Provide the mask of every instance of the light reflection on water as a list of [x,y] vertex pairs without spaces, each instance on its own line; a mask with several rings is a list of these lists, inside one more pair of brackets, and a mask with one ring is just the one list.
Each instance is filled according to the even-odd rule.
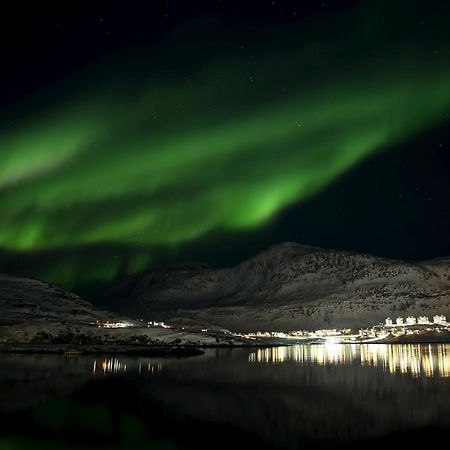
[[109,374],[118,374],[123,373],[136,371],[140,374],[146,372],[150,374],[154,374],[162,370],[162,364],[159,362],[153,362],[149,361],[145,362],[140,361],[130,365],[117,358],[106,358],[102,359],[94,359],[92,366],[92,372],[94,376],[100,374],[104,375]]
[[[211,429],[209,438],[212,443],[218,432],[240,431],[251,441],[262,440],[268,447],[294,449],[315,448],[311,443],[327,444],[332,449],[337,443],[362,442],[361,447],[367,449],[363,442],[373,439],[386,439],[383,443],[391,443],[392,438],[405,447],[405,439],[414,444],[419,433],[450,432],[450,344],[417,345],[353,344],[331,344],[268,348],[206,349],[204,355],[188,358],[153,358],[130,355],[82,355],[67,357],[60,355],[0,355],[0,438],[12,433],[33,440],[45,435],[51,442],[65,432],[65,438],[88,443],[93,436],[101,443],[105,439],[101,433],[95,435],[85,429],[103,410],[102,420],[111,420],[111,429],[116,426],[115,418],[129,416],[152,436],[160,433],[166,439],[186,438],[179,430],[187,424],[184,433],[193,433],[192,448],[196,448],[199,432],[203,437],[206,429]],[[144,436],[140,448],[151,448]],[[130,432],[134,438],[135,427]],[[243,445],[249,449],[257,446]]]
[[249,355],[249,363],[282,363],[290,361],[301,364],[333,365],[358,364],[362,366],[382,367],[384,371],[393,374],[402,373],[414,376],[439,377],[450,377],[450,344],[436,344],[432,345],[416,344],[327,344],[323,345],[299,345],[287,347],[278,347],[259,349]]

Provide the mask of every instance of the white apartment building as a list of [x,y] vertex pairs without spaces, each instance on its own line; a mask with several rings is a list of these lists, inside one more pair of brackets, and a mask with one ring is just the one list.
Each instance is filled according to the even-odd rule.
[[407,325],[415,325],[417,322],[416,318],[412,316],[408,316],[410,317],[407,317],[406,322]]
[[429,324],[430,322],[428,318],[429,317],[424,316],[420,316],[418,319],[418,324]]
[[436,324],[445,325],[447,324],[446,317],[443,315],[435,315],[433,318],[433,323]]

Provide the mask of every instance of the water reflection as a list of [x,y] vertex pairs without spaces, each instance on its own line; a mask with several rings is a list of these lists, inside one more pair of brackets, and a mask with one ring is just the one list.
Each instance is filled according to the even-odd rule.
[[[110,373],[115,373],[126,372],[127,368],[127,365],[123,363],[119,360],[115,358],[111,358],[109,359],[105,359],[100,363],[101,370],[103,374]],[[94,360],[93,367],[93,374],[95,375],[97,372],[97,367],[98,365],[97,360]]]
[[130,365],[117,358],[105,358],[103,359],[94,359],[92,366],[92,371],[93,375],[102,374],[102,375],[111,374],[117,374],[129,372],[130,373],[137,372],[138,374],[142,374],[146,372],[150,374],[156,374],[162,370],[162,364],[159,362],[137,360],[139,361],[135,361],[132,360]]
[[450,344],[439,344],[429,345],[419,344],[415,345],[411,344],[330,344],[328,345],[300,345],[288,347],[279,347],[260,349],[249,355],[249,361],[253,363],[280,363],[291,361],[301,364],[334,365],[357,364],[363,366],[382,367],[384,371],[394,374],[400,373],[407,374],[417,377],[423,375],[427,377],[450,377]]
[[[139,448],[153,448],[149,442],[150,436],[175,440],[180,447],[198,450],[198,435],[202,436],[205,442],[213,442],[220,434],[224,449],[243,442],[234,435],[241,432],[247,448],[263,448],[252,441],[263,442],[270,448],[298,449],[315,447],[315,443],[335,449],[337,443],[357,443],[367,449],[367,440],[386,439],[381,447],[395,439],[406,447],[405,438],[415,445],[419,434],[425,436],[441,428],[447,434],[450,430],[450,368],[449,363],[450,345],[385,345],[381,344],[337,345],[304,345],[256,350],[247,348],[223,349],[207,349],[204,355],[191,358],[155,358],[127,355],[80,355],[68,358],[61,355],[0,355],[0,449],[2,436],[12,435],[34,440],[44,436],[49,442],[62,436],[68,443],[95,442],[111,445],[109,431],[102,434],[100,430],[119,430],[115,436],[128,444],[130,439],[140,439]],[[119,434],[129,425],[129,434]],[[223,442],[223,436],[230,436],[231,442]],[[85,429],[92,424],[96,430]],[[19,448],[32,449],[29,444]]]

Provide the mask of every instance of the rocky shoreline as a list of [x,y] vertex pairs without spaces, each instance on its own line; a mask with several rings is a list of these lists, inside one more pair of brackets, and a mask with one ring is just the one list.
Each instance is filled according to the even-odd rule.
[[25,344],[16,344],[12,345],[0,345],[0,353],[43,354],[62,354],[67,356],[71,356],[91,354],[110,354],[135,355],[157,357],[179,357],[198,356],[204,354],[204,351],[196,347],[159,346],[152,347],[146,346],[132,346],[110,345],[47,345]]

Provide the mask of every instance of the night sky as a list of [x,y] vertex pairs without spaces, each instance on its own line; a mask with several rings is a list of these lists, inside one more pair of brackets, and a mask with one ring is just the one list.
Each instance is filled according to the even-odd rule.
[[209,1],[90,2],[76,1],[17,3],[1,6],[0,136],[0,271],[45,279],[88,294],[125,275],[164,265],[197,259],[217,266],[235,264],[272,244],[287,241],[413,260],[450,255],[450,5],[448,1]]

